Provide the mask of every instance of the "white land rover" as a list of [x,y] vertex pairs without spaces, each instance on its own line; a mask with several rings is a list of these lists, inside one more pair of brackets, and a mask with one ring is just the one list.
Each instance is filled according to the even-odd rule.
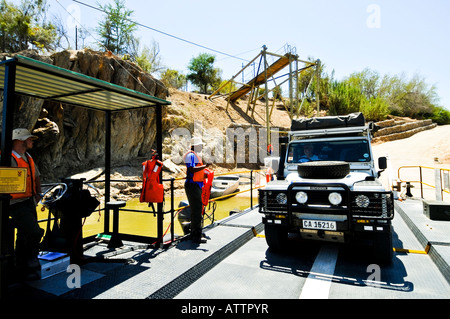
[[366,124],[362,113],[354,113],[347,116],[331,116],[293,121],[287,145],[282,143],[280,162],[277,179],[268,183],[266,187],[259,190],[259,210],[263,215],[263,221],[265,228],[265,238],[270,249],[278,251],[285,249],[289,233],[300,233],[302,240],[319,240],[343,243],[365,243],[371,248],[379,263],[390,263],[393,255],[391,220],[394,216],[393,191],[385,190],[378,178],[380,174],[386,167],[386,157],[378,158],[378,172],[374,163],[371,145],[371,132],[374,127],[372,123]]

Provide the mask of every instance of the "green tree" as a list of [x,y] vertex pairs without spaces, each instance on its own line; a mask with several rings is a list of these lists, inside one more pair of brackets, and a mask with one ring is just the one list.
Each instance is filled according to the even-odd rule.
[[119,55],[129,54],[136,40],[133,35],[133,33],[137,28],[136,24],[130,20],[131,17],[134,11],[126,9],[125,2],[124,0],[114,0],[114,5],[108,4],[104,5],[98,4],[101,9],[106,13],[106,19],[100,22],[97,32],[100,37],[100,42],[105,49]]
[[192,58],[188,66],[190,72],[187,76],[188,80],[199,88],[202,93],[207,93],[209,87],[213,88],[218,87],[221,81],[220,76],[221,70],[217,68],[214,68],[215,56],[205,53],[201,53],[197,58]]
[[46,20],[47,5],[45,0],[22,0],[19,6],[15,6],[5,0],[1,0],[0,5],[1,14],[0,17],[0,50],[3,52],[16,52],[30,48],[34,48],[42,51],[54,49],[57,36],[55,26]]
[[427,117],[433,120],[433,121],[439,125],[446,125],[450,124],[450,111],[446,109],[443,107],[433,106],[432,109],[432,114]]
[[373,97],[369,98],[365,98],[361,99],[359,110],[361,112],[364,114],[365,118],[371,121],[380,121],[385,119],[389,113],[389,106],[386,100],[380,97]]
[[180,89],[186,82],[186,76],[177,71],[178,70],[167,69],[166,71],[161,74],[161,80],[164,84],[165,86],[177,89]]
[[[228,94],[237,90],[237,86],[235,82],[233,81],[222,80],[219,86],[220,87],[224,86],[223,87],[219,92],[219,93],[224,94]],[[215,87],[214,88],[215,90]]]
[[360,88],[349,82],[344,80],[345,81],[334,81],[330,83],[328,90],[327,96],[328,106],[329,112],[333,115],[339,115],[346,114],[359,111],[360,106],[362,98]]
[[424,78],[416,74],[412,79],[408,80],[404,79],[404,76],[400,77],[394,77],[391,82],[390,86],[387,89],[389,93],[387,99],[390,105],[391,113],[395,115],[406,116],[414,118],[422,118],[433,113],[433,108],[438,101],[439,100],[436,93],[436,87],[427,85]]
[[329,85],[325,89],[325,99],[321,100],[326,102],[326,106],[331,114],[345,114],[358,111],[363,112],[366,118],[370,120],[383,120],[390,114],[400,116],[405,116],[418,119],[429,118],[439,119],[439,122],[445,122],[447,114],[439,109],[436,105],[438,98],[435,87],[427,85],[424,78],[417,75],[408,80],[404,75],[385,76],[381,77],[378,73],[369,69],[366,69],[361,72],[354,73],[340,81],[335,80],[329,81]]
[[360,72],[352,73],[345,82],[348,82],[350,86],[358,88],[363,96],[368,99],[375,98],[378,96],[379,82],[380,77],[378,73],[367,68]]
[[159,49],[159,44],[155,41],[153,41],[151,48],[144,46],[143,50],[139,53],[137,53],[139,50],[139,40],[135,40],[136,47],[131,54],[131,59],[135,62],[146,72],[152,74],[157,72],[161,72],[163,70],[163,66],[161,62],[161,59],[159,55],[160,50]]

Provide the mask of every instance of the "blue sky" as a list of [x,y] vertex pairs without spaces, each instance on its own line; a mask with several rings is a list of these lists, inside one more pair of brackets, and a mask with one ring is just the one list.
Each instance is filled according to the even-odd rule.
[[[368,68],[382,74],[404,74],[410,79],[415,73],[423,76],[429,85],[436,85],[441,104],[450,110],[450,0],[316,0],[312,1],[294,0],[281,1],[251,0],[232,0],[222,1],[200,0],[125,0],[127,7],[134,11],[133,19],[150,27],[219,51],[250,61],[260,52],[263,45],[268,46],[268,51],[283,54],[286,43],[295,48],[301,59],[306,59],[311,56],[322,61],[326,67],[325,71],[330,74],[334,69],[336,78],[340,79],[352,73]],[[163,65],[186,73],[190,59],[205,51],[216,55],[216,67],[223,69],[222,78],[229,79],[240,70],[245,61],[225,56],[144,28],[139,28],[136,34],[144,45],[151,45],[152,41],[158,42]],[[59,15],[70,31],[75,20],[66,12],[71,12],[81,25],[95,35],[94,29],[103,17],[102,13],[70,0],[48,0],[50,14]],[[102,0],[79,0],[93,6],[113,2]]]

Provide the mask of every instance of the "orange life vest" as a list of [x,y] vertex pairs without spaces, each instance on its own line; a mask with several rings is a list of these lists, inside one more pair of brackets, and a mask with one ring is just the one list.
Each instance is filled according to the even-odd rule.
[[13,152],[11,155],[13,156],[16,161],[19,168],[26,168],[27,170],[26,189],[25,193],[11,194],[12,198],[13,199],[26,198],[34,196],[37,192],[36,193],[35,166],[34,161],[30,155],[26,153],[25,156],[27,157],[28,163],[21,157],[16,156]]
[[204,206],[208,205],[211,192],[212,183],[214,178],[214,172],[210,170],[207,167],[206,169],[205,167],[204,172],[206,176],[202,190],[202,203]]
[[162,162],[153,157],[152,159],[142,163],[143,167],[143,185],[140,198],[140,202],[157,203],[162,203],[164,199],[164,187],[162,183],[160,183],[160,173],[163,166]]
[[[204,170],[199,170],[201,171],[195,172],[193,174],[193,181],[196,182],[203,182],[204,180],[204,174],[205,176]],[[191,150],[184,155],[183,161],[186,163],[186,158],[188,154],[193,153],[197,159],[198,164],[197,162],[196,166],[200,166],[203,165],[201,158],[193,151]]]

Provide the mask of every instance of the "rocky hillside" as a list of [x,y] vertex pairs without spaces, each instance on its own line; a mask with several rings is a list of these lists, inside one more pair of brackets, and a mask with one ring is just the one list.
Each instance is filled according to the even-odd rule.
[[[25,127],[40,137],[35,147],[34,154],[43,176],[50,180],[62,178],[77,172],[104,165],[104,145],[105,117],[104,113],[73,106],[20,96],[16,102],[16,113],[14,127]],[[30,50],[17,53],[19,54],[96,78],[165,99],[168,94],[167,88],[158,80],[143,72],[134,64],[120,59],[110,54],[85,50],[60,52],[48,57],[39,56],[35,51]],[[155,123],[154,112],[152,108],[116,113],[112,114],[112,147],[114,151],[112,155],[112,163],[119,164],[141,156],[147,156],[154,142],[155,136]],[[1,54],[0,60],[10,54]]]

